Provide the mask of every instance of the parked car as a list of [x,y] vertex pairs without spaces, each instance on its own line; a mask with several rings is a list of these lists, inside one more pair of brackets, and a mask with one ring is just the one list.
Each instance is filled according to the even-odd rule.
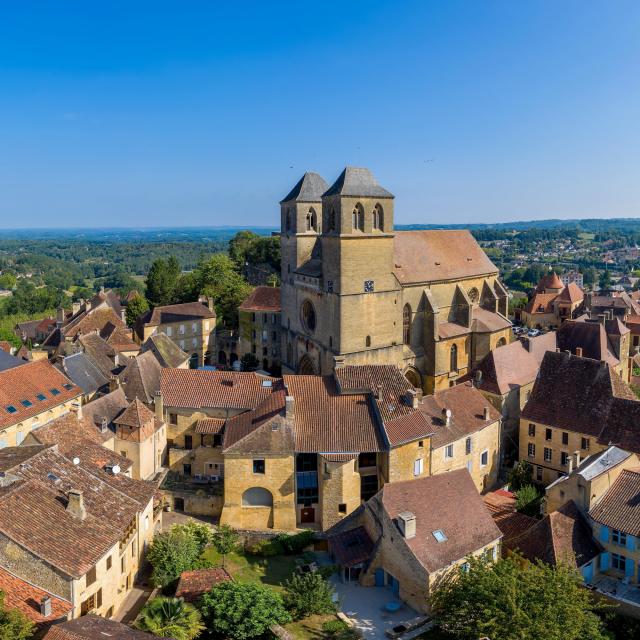
[[541,331],[537,329],[530,329],[527,334],[529,338],[530,337],[536,337],[540,335],[541,333]]

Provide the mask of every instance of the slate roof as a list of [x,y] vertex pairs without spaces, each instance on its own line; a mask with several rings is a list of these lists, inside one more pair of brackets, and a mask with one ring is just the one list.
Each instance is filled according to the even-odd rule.
[[112,374],[117,374],[126,363],[128,358],[119,353],[116,349],[97,333],[93,333],[82,335],[78,337],[78,342],[86,355],[105,377],[109,378]]
[[281,201],[281,203],[294,202],[316,203],[321,201],[322,196],[328,188],[328,184],[319,174],[312,172],[306,172],[296,184],[293,188]]
[[243,311],[265,311],[277,313],[281,312],[280,293],[280,287],[258,286],[251,293],[240,305],[239,309]]
[[[40,629],[60,619],[64,619],[73,608],[71,603],[13,575],[3,567],[0,567],[0,590],[4,595],[4,604],[7,609],[17,609]],[[47,597],[51,598],[51,615],[44,617],[40,610],[40,602]]]
[[[409,539],[400,538],[430,574],[447,567],[483,547],[501,538],[502,534],[490,515],[467,470],[463,469],[418,479],[385,484],[372,500],[379,501],[390,519],[395,520],[399,513],[408,511],[416,516],[416,537]],[[432,533],[438,530],[442,531],[447,539],[443,542],[438,542]]]
[[[0,428],[4,428],[40,414],[63,403],[81,396],[82,390],[78,387],[46,360],[25,363],[17,367],[0,372]],[[30,406],[24,406],[22,401],[29,402]],[[10,411],[6,407],[14,407],[16,411]],[[44,396],[43,400],[38,399],[38,395]],[[52,389],[57,390],[57,394],[52,393]]]
[[130,359],[126,367],[118,376],[123,389],[128,400],[133,400],[137,398],[148,404],[153,403],[156,392],[160,390],[160,379],[162,367],[155,355],[152,351],[146,351]]
[[157,307],[143,315],[139,321],[140,324],[146,324],[152,326],[169,323],[184,322],[192,320],[199,320],[216,318],[216,313],[208,308],[204,303],[197,302],[191,302]]
[[[419,410],[429,422],[432,428],[431,444],[432,448],[438,448],[477,432],[499,420],[501,415],[482,394],[469,381],[437,392],[433,395],[424,396],[418,406]],[[442,413],[448,408],[452,413],[448,426]],[[484,418],[484,408],[488,409],[488,420]]]
[[539,376],[533,388],[531,396],[521,414],[523,419],[596,437],[603,444],[614,444],[629,451],[640,452],[640,431],[637,426],[640,422],[640,403],[631,390],[607,363],[563,353],[547,352],[542,363]]
[[23,360],[12,355],[4,350],[0,350],[0,372],[20,366],[25,364],[25,360]]
[[22,339],[35,341],[38,327],[42,321],[42,319],[38,319],[36,320],[31,320],[17,323],[16,328],[20,335],[18,336]]
[[611,446],[604,450],[588,457],[578,466],[574,473],[589,481],[608,471],[622,462],[628,459],[632,454],[615,446]]
[[516,538],[505,541],[505,545],[512,550],[516,550],[527,559],[533,562],[540,559],[553,567],[562,562],[578,568],[591,561],[600,554],[602,548],[593,537],[590,527],[579,511],[575,503],[571,500],[555,511],[547,515]]
[[43,640],[96,640],[100,638],[118,640],[170,640],[167,638],[161,638],[133,628],[114,620],[104,618],[93,614],[89,614],[51,627]]
[[394,272],[401,285],[454,280],[498,274],[498,270],[468,230],[422,230],[397,232],[394,237]]
[[188,361],[190,356],[179,348],[164,332],[158,332],[149,337],[143,344],[141,348],[142,353],[149,351],[153,352],[161,367],[166,368],[179,368]]
[[75,354],[64,357],[62,362],[62,366],[66,375],[71,379],[74,384],[81,388],[84,394],[90,394],[94,393],[109,383],[109,378],[101,372],[101,371],[85,353],[80,352]]
[[165,407],[188,408],[219,408],[252,409],[256,407],[273,392],[282,388],[282,381],[277,378],[262,376],[252,372],[236,372],[181,369],[163,369],[161,373],[160,386],[163,396]]
[[591,510],[589,514],[593,520],[608,527],[619,530],[634,536],[640,536],[640,470],[623,470],[614,483],[601,499]]
[[232,579],[228,572],[223,567],[213,567],[215,568],[193,570],[183,572],[180,576],[176,590],[175,597],[182,598],[187,602],[193,603],[210,590],[216,585]]
[[350,167],[346,167],[339,176],[331,187],[326,190],[323,196],[340,195],[350,197],[361,197],[394,198],[393,194],[381,187],[369,169],[365,168]]

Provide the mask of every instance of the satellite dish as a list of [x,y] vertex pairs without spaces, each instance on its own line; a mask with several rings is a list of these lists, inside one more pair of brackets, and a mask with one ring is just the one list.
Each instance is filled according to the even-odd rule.
[[447,418],[449,418],[451,417],[452,413],[450,409],[446,409],[446,410],[445,414]]
[[112,468],[112,472],[115,476],[116,475],[121,471],[120,466],[116,464]]
[[80,458],[78,457],[74,457],[72,461],[75,466],[76,464],[76,466],[80,464]]

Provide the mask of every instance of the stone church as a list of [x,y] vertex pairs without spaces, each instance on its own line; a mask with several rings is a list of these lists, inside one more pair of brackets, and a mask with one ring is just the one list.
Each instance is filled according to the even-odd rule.
[[452,386],[491,350],[510,341],[507,292],[498,279],[498,270],[467,230],[394,231],[394,196],[380,185],[368,169],[347,167],[330,187],[319,174],[307,172],[281,202],[282,294],[283,371],[304,374],[328,374],[336,364],[393,364],[399,367],[413,385],[428,393]]

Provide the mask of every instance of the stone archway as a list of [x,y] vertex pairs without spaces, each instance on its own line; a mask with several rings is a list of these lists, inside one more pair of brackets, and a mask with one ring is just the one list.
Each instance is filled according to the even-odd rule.
[[416,388],[421,389],[422,387],[422,379],[420,374],[414,367],[410,367],[405,370],[404,375],[407,380]]
[[311,358],[308,354],[303,355],[298,364],[298,374],[303,375],[317,375],[316,367]]

